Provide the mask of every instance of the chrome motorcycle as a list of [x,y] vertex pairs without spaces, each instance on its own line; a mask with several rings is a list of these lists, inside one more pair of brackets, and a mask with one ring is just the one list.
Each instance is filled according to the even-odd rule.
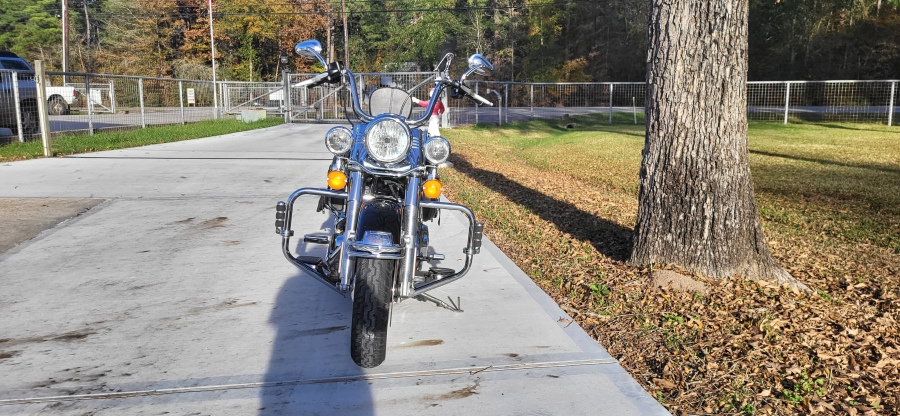
[[[460,279],[469,271],[474,255],[480,252],[483,228],[470,209],[462,205],[439,201],[443,186],[437,169],[449,159],[450,143],[444,137],[431,137],[420,127],[427,122],[445,89],[452,98],[468,97],[484,105],[493,105],[466,86],[466,78],[473,74],[484,74],[494,67],[481,54],[475,54],[468,58],[469,69],[458,80],[450,79],[449,69],[454,57],[452,53],[445,54],[435,70],[435,89],[421,118],[411,119],[412,99],[408,92],[395,88],[380,88],[368,94],[368,112],[364,111],[354,74],[339,62],[329,63],[322,57],[320,41],[308,40],[296,45],[295,52],[302,57],[318,60],[326,71],[294,86],[311,88],[326,83],[348,85],[353,111],[358,120],[349,128],[340,126],[330,129],[325,136],[326,147],[334,156],[327,175],[327,188],[302,188],[293,192],[286,202],[278,202],[276,209],[276,232],[282,236],[282,249],[287,260],[323,284],[344,295],[350,293],[353,300],[350,350],[352,359],[361,367],[371,368],[380,365],[385,359],[388,327],[393,303],[409,299],[427,300],[452,310],[460,311],[458,303],[446,303],[426,293]],[[468,218],[468,236],[464,250],[465,262],[461,271],[432,266],[428,262],[445,259],[443,255],[429,252],[429,232],[426,223],[438,217],[440,210],[456,210]],[[293,206],[297,198],[306,195],[319,196],[318,211],[329,210],[334,224],[329,234],[305,234],[303,242],[328,246],[324,257],[294,255],[290,249]]]

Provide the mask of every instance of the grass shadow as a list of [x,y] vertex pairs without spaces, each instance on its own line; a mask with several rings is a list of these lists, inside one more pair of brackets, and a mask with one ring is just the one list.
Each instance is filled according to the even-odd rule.
[[800,156],[783,154],[758,150],[750,150],[750,153],[758,155],[783,158],[792,160],[810,162],[828,165],[871,170],[887,173],[891,173],[900,174],[900,169],[891,167],[867,165],[854,163],[842,162],[831,160],[812,158],[804,157]]
[[[537,117],[531,120],[523,121],[516,121],[500,126],[488,123],[479,123],[473,127],[478,130],[511,130],[517,134],[561,132],[613,132],[617,134],[645,138],[645,125],[643,115],[639,114],[637,118],[637,124],[634,124],[631,118],[631,114],[614,113],[613,124],[609,123],[607,114],[574,115],[567,118],[555,118]],[[632,129],[641,131],[632,133],[622,129]]]
[[464,157],[456,154],[451,158],[456,170],[490,189],[503,195],[513,202],[534,213],[544,220],[552,223],[561,231],[581,241],[589,243],[605,256],[614,260],[625,261],[630,257],[632,229],[584,211],[567,202],[561,201],[524,186],[500,174],[475,167]]

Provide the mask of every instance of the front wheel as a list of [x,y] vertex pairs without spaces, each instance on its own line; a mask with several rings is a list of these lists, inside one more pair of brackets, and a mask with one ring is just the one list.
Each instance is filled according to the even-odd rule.
[[364,258],[357,258],[351,333],[351,357],[358,366],[365,368],[370,368],[378,366],[385,360],[387,335],[389,320],[395,261]]
[[[22,131],[24,135],[29,136],[39,133],[39,115],[36,106],[32,103],[22,103],[21,107],[22,111],[21,113]],[[18,128],[14,123],[12,129],[14,134],[18,134]]]
[[48,113],[51,115],[64,115],[69,114],[69,110],[68,105],[61,97],[56,96],[49,99],[48,104]]

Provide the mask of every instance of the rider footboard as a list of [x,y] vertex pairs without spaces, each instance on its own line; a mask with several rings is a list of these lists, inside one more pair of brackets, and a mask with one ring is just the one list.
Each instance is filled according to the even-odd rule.
[[463,251],[466,256],[463,269],[452,275],[437,280],[422,284],[416,286],[409,297],[414,297],[436,288],[446,285],[463,277],[470,269],[474,255],[479,253],[481,248],[483,229],[483,224],[475,221],[474,213],[467,207],[462,205],[452,203],[436,201],[420,201],[420,207],[424,208],[447,209],[461,212],[466,218],[469,224],[469,228],[467,244]]

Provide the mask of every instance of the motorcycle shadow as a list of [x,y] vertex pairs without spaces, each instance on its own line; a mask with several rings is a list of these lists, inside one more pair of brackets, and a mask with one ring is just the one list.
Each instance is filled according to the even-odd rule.
[[[349,296],[344,297],[299,271],[284,283],[278,293],[269,321],[275,332],[268,368],[264,377],[265,386],[260,392],[259,416],[304,414],[340,414],[369,415],[374,414],[374,405],[369,383],[365,381],[335,381],[336,378],[355,377],[365,373],[351,359],[349,353],[352,304]],[[297,255],[321,255],[324,251],[320,246],[303,244],[301,235]],[[329,219],[322,226],[323,230],[332,223]]]
[[545,220],[554,224],[562,231],[581,241],[588,242],[604,255],[612,260],[627,261],[630,255],[632,234],[633,230],[587,212],[567,202],[561,201],[524,186],[501,174],[477,168],[462,156],[456,154],[450,157],[454,168],[461,173],[475,180],[490,189],[503,195],[515,203],[525,207]]

